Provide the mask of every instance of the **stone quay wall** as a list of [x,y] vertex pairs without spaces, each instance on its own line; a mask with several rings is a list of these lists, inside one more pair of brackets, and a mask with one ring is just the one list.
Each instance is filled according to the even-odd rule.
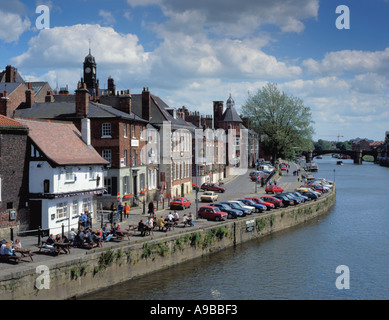
[[37,270],[27,266],[19,267],[18,271],[0,278],[0,298],[8,300],[60,300],[71,299],[139,277],[206,255],[252,240],[264,237],[299,225],[329,213],[335,202],[335,189],[317,200],[291,207],[273,210],[260,214],[218,223],[202,229],[184,228],[179,232],[166,233],[166,236],[155,238],[151,236],[134,241],[118,243],[115,247],[91,250],[81,257],[71,259],[71,255],[62,261],[50,260],[37,274]]

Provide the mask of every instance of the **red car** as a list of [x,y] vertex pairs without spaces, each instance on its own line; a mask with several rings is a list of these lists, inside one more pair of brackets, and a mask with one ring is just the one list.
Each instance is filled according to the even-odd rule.
[[268,211],[275,208],[275,205],[273,203],[269,202],[266,201],[260,198],[251,197],[248,197],[244,199],[249,199],[254,201],[255,203],[264,205],[266,206]]
[[226,188],[224,187],[219,186],[218,184],[210,183],[204,183],[201,185],[201,189],[203,190],[210,191],[221,192],[225,192]]
[[265,189],[266,194],[271,193],[276,193],[274,194],[281,193],[285,190],[284,189],[276,185],[267,185]]
[[186,208],[190,208],[191,204],[191,202],[184,197],[174,197],[170,203],[170,210],[176,209],[178,208],[183,210]]
[[284,206],[282,202],[282,200],[269,196],[264,196],[260,198],[266,202],[272,203],[277,208],[282,207]]
[[215,220],[217,221],[226,220],[228,215],[226,212],[222,212],[218,207],[208,206],[204,206],[199,209],[198,214],[199,217],[202,218],[210,220]]

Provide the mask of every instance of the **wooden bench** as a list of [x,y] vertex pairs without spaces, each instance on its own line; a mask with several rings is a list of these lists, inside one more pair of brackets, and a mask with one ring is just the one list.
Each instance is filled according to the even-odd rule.
[[20,260],[21,262],[22,256],[12,255],[0,255],[0,260],[3,261],[9,262],[10,261],[16,262],[16,264],[19,264]]
[[39,246],[38,244],[39,251],[37,252],[41,253],[43,248],[45,251],[43,252],[49,253],[53,253],[57,255],[57,256],[59,255],[61,250],[57,248],[53,245],[51,245],[55,248],[50,248],[46,247],[46,241],[42,241],[42,242]]
[[30,250],[27,249],[15,248],[15,252],[20,253],[21,257],[22,258],[26,257],[30,257],[31,261],[33,261],[32,255],[33,255]]
[[40,253],[42,249],[44,249],[50,253],[54,253],[58,256],[63,250],[64,253],[68,253],[70,254],[71,243],[55,243],[49,246],[53,246],[55,248],[50,248],[46,247],[46,241],[42,241],[42,244],[38,246],[39,250]]
[[115,234],[115,235],[111,237],[110,241],[115,241],[119,242],[123,240],[126,236],[129,241],[130,239],[130,231],[120,231]]

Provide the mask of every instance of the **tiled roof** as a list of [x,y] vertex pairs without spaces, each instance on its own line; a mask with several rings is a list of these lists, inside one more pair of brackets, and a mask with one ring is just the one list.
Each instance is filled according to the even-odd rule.
[[1,115],[0,116],[0,128],[3,129],[15,129],[13,128],[22,129],[27,129],[26,127],[19,122],[11,118]]
[[109,164],[97,152],[93,147],[88,147],[83,141],[80,133],[72,123],[46,120],[34,120],[19,118],[18,121],[30,129],[29,136],[31,139],[51,161],[58,165],[91,165],[93,164],[100,165]]

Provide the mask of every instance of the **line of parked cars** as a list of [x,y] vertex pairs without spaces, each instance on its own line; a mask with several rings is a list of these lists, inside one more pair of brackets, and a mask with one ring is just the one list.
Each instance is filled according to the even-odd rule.
[[[225,192],[226,188],[215,184],[203,184],[201,187],[202,190],[206,190],[200,197],[200,201],[205,202],[210,202],[210,204],[199,208],[198,215],[201,218],[218,221],[237,218],[278,208],[292,206],[309,201],[318,199],[322,194],[331,190],[333,186],[333,182],[322,178],[317,178],[319,179],[311,180],[306,184],[302,185],[293,192],[284,192],[284,189],[276,185],[269,185],[265,187],[266,196],[241,198],[236,200],[230,200],[216,203],[218,196],[215,192]],[[191,203],[184,197],[175,197],[170,204],[170,208],[182,208],[180,209],[190,208]],[[267,193],[274,193],[271,196]]]

